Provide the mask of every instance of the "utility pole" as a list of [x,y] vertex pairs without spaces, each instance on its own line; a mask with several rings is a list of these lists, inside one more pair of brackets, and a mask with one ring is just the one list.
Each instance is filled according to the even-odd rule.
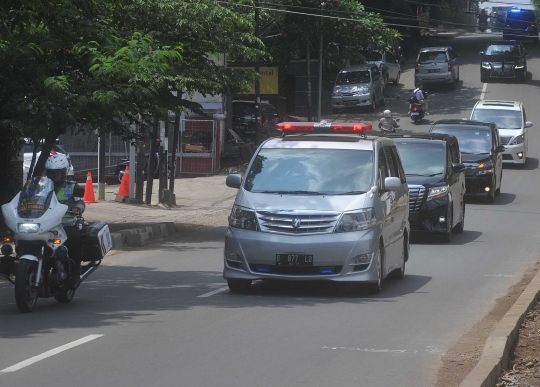
[[[256,106],[255,104],[256,112],[256,135],[255,139],[257,147],[261,142],[261,123],[260,116],[261,118],[260,105],[260,58],[258,53],[255,66],[255,71],[257,75],[257,78],[255,82],[255,88]],[[259,39],[259,1],[255,0],[255,37]]]
[[106,164],[105,160],[106,152],[105,154],[106,148],[105,150],[106,142],[106,135],[100,130],[98,139],[99,143],[98,150],[99,157],[98,155],[98,200],[105,200],[105,170]]
[[[321,122],[322,111],[321,113],[322,105],[322,85],[323,51],[323,24],[322,11],[321,13],[320,23],[319,30],[320,28],[319,45],[319,63],[318,86],[318,92],[317,115],[317,122]],[[321,5],[321,9],[324,7]]]
[[152,135],[150,143],[150,149],[148,159],[147,180],[146,189],[146,193],[145,204],[151,204],[153,183],[154,178],[156,151],[156,140],[159,135],[159,117],[155,115],[153,125]]

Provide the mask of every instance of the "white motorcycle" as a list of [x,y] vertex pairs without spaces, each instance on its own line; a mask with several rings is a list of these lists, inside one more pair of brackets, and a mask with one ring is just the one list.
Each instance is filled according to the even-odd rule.
[[[4,239],[5,244],[1,247],[0,268],[0,275],[15,285],[15,298],[18,309],[22,312],[31,312],[39,297],[45,298],[54,297],[59,303],[67,303],[73,300],[76,288],[71,288],[70,275],[80,275],[81,282],[89,276],[99,265],[112,246],[112,242],[108,226],[105,222],[97,222],[91,225],[79,215],[68,211],[68,206],[58,202],[52,181],[46,177],[36,177],[28,181],[21,192],[9,203],[2,206],[2,212],[6,224],[13,236]],[[61,221],[66,214],[78,216],[73,224],[80,234],[82,261],[88,263],[81,267],[80,273],[74,273],[75,263],[69,256],[68,248],[64,244],[68,238]]]

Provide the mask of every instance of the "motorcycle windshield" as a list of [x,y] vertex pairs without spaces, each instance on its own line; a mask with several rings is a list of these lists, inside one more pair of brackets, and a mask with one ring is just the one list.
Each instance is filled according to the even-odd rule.
[[49,207],[54,191],[54,184],[48,177],[34,177],[26,182],[20,194],[19,202],[17,210],[19,217],[33,219],[41,217]]

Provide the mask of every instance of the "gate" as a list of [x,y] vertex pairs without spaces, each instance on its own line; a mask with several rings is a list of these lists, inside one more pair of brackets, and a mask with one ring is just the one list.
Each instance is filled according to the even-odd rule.
[[214,120],[187,119],[183,119],[181,123],[181,132],[178,159],[178,174],[215,174],[216,166],[216,157],[218,146],[216,139],[216,126]]

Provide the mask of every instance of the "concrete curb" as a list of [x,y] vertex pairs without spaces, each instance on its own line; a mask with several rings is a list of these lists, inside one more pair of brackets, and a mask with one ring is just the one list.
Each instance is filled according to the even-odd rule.
[[518,337],[519,330],[528,311],[534,306],[540,295],[540,270],[514,304],[501,320],[486,341],[483,351],[478,363],[459,386],[462,387],[491,387],[495,386],[498,378],[504,369],[508,369],[509,356],[513,346]]
[[112,232],[111,237],[113,246],[112,250],[121,250],[125,247],[141,247],[147,245],[153,239],[170,235],[177,232],[176,225],[172,222],[162,222],[160,223],[155,223],[147,226],[128,229]]

